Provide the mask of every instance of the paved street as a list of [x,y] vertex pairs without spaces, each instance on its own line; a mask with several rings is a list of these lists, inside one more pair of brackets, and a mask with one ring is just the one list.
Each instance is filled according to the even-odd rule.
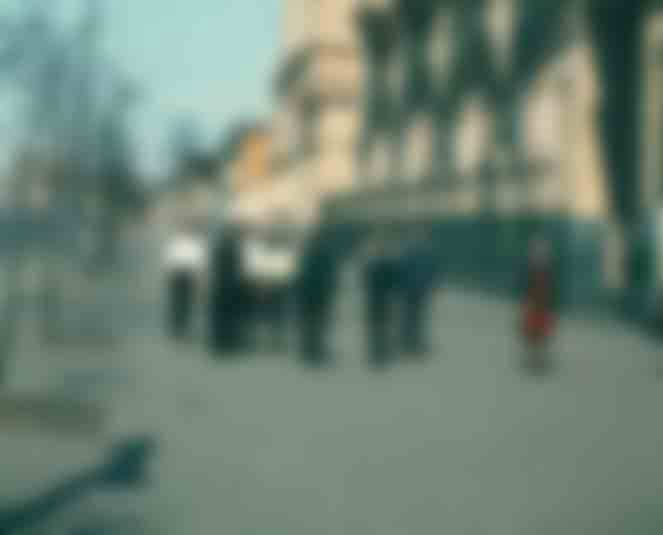
[[428,366],[400,366],[384,376],[371,376],[361,368],[352,321],[347,321],[338,344],[339,363],[337,371],[318,376],[270,354],[247,362],[219,366],[197,352],[157,350],[147,339],[140,372],[153,395],[136,415],[134,403],[127,399],[127,411],[150,422],[164,439],[161,479],[163,513],[156,514],[174,533],[223,531],[231,533],[489,533],[493,534],[534,533],[650,533],[663,522],[661,447],[663,431],[657,424],[663,386],[654,379],[654,351],[629,333],[608,332],[605,327],[569,325],[560,346],[561,360],[557,376],[547,381],[525,380],[514,372],[514,350],[510,336],[511,311],[498,304],[487,305],[453,293],[439,304],[437,337],[438,356]]
[[135,431],[155,433],[161,444],[150,489],[125,501],[140,519],[142,532],[165,534],[367,534],[558,535],[652,535],[663,525],[663,426],[659,419],[663,402],[663,383],[655,375],[662,352],[641,336],[607,320],[567,320],[562,326],[555,374],[547,379],[528,379],[518,374],[512,305],[451,289],[440,292],[435,311],[435,357],[427,364],[400,363],[382,375],[365,370],[361,356],[361,327],[357,300],[349,284],[339,305],[334,345],[338,360],[333,370],[318,372],[299,368],[293,358],[265,352],[232,362],[216,362],[196,342],[175,346],[163,340],[154,320],[135,330],[123,349],[92,355],[51,355],[48,368],[52,383],[98,370],[103,380],[90,390],[111,410],[105,435],[91,440],[92,450],[111,438]]

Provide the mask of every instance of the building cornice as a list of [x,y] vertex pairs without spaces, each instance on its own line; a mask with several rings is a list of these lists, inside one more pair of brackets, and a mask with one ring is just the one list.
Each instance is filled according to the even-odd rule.
[[392,8],[388,7],[380,7],[362,6],[355,12],[356,23],[363,42],[363,47],[370,54],[374,61],[385,60],[398,41],[398,21]]
[[288,93],[290,89],[310,68],[316,58],[323,57],[333,57],[351,60],[356,58],[359,54],[357,47],[352,45],[335,43],[322,41],[318,41],[294,51],[283,59],[277,69],[275,80],[275,87],[277,95],[283,95]]

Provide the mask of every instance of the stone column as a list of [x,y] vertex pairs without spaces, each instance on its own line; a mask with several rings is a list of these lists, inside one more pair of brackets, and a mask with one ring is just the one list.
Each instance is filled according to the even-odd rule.
[[385,151],[385,145],[389,142],[393,120],[390,77],[397,37],[394,17],[387,2],[370,2],[361,7],[358,13],[359,30],[362,38],[363,64],[364,69],[363,122],[357,148],[358,173],[364,182],[374,182],[386,178],[387,170],[376,164],[376,160],[380,159],[379,153]]
[[408,179],[426,178],[430,176],[431,168],[430,146],[432,142],[431,116],[433,99],[430,67],[427,56],[431,35],[433,17],[437,4],[432,0],[420,0],[416,2],[400,0],[396,3],[396,14],[400,25],[399,40],[404,76],[403,93],[394,132],[394,141],[396,145],[394,152],[393,177],[402,180],[407,172],[419,175]]
[[405,128],[403,123],[407,119],[404,97],[406,82],[406,69],[407,57],[400,30],[398,40],[389,61],[387,78],[388,98],[392,112],[388,129],[388,145],[390,154],[388,168],[388,176],[392,182],[400,180],[403,175],[404,153],[404,137]]
[[460,113],[460,97],[457,79],[460,47],[460,34],[463,30],[461,25],[462,21],[455,4],[445,2],[437,8],[434,18],[432,31],[428,49],[428,61],[431,74],[432,93],[434,102],[432,107],[435,121],[433,145],[432,177],[437,181],[450,185],[454,183],[458,172],[455,154],[455,140],[457,133],[457,123]]

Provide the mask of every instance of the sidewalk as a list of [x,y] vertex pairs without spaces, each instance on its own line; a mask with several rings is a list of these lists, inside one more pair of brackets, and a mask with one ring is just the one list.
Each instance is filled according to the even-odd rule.
[[[67,303],[68,322],[80,331],[74,342],[46,346],[37,335],[38,320],[35,315],[34,301],[23,311],[16,352],[11,358],[9,383],[0,397],[0,474],[0,508],[36,495],[52,484],[91,467],[99,461],[109,445],[126,436],[145,431],[146,421],[128,422],[118,408],[130,399],[133,406],[140,405],[149,392],[138,395],[140,378],[136,373],[137,335],[143,335],[154,313],[152,296],[143,289],[135,290],[139,264],[120,274],[121,282],[82,296],[82,301]],[[39,527],[34,533],[53,535],[94,532],[99,533],[149,533],[144,494],[109,492],[92,493]],[[104,327],[103,332],[90,333],[89,326]],[[114,334],[111,338],[99,334]]]
[[[76,353],[25,358],[25,378],[41,375],[42,384],[69,376],[68,390],[77,384],[109,409],[104,432],[91,441],[96,445],[132,432],[151,433],[160,441],[153,486],[129,507],[126,496],[107,499],[105,508],[140,517],[142,531],[161,535],[275,533],[291,535],[327,534],[336,535],[447,533],[451,535],[601,535],[608,534],[651,535],[663,521],[661,495],[663,426],[655,425],[663,402],[663,388],[656,376],[658,355],[654,346],[624,325],[564,318],[555,351],[557,364],[554,376],[542,381],[522,377],[517,369],[518,355],[514,305],[476,294],[443,289],[434,306],[435,357],[427,364],[402,363],[383,374],[371,374],[364,365],[360,298],[351,280],[343,287],[331,344],[337,360],[333,370],[320,373],[300,368],[292,355],[280,356],[266,350],[239,361],[221,362],[209,357],[199,341],[172,345],[157,327],[136,329],[121,350],[94,354]],[[41,454],[79,460],[79,454],[43,448]],[[80,515],[94,507],[88,501],[77,510]],[[156,300],[151,313],[158,318]]]

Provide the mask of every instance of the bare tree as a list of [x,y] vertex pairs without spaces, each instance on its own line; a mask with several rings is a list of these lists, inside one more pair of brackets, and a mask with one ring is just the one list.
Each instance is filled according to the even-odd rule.
[[201,130],[197,121],[192,116],[182,116],[177,119],[174,124],[170,133],[169,141],[173,164],[172,171],[174,175],[181,175],[192,160],[203,152],[203,144]]
[[[54,63],[52,59],[54,34],[45,5],[36,2],[24,17],[17,20],[3,19],[4,37],[0,51],[0,76],[7,85],[23,94],[23,136],[15,142],[18,147],[12,192],[12,212],[16,215],[27,212],[31,173],[30,163],[34,161],[33,155],[37,148],[48,137],[49,117],[44,115],[44,110],[50,110],[50,98],[44,99],[44,89],[45,75],[50,73]],[[0,381],[5,379],[12,350],[15,346],[22,300],[21,283],[25,257],[24,247],[19,247],[6,256],[5,281],[6,294],[2,309],[2,322],[0,326]],[[13,232],[25,231],[19,226]]]
[[[33,178],[41,182],[41,186],[48,189],[48,208],[42,229],[57,229],[48,238],[66,238],[59,240],[43,240],[31,251],[39,256],[43,267],[42,332],[48,340],[61,336],[62,259],[69,258],[67,269],[79,272],[83,264],[80,229],[88,227],[95,249],[113,249],[108,244],[116,239],[117,207],[138,190],[135,185],[127,119],[133,100],[126,77],[118,76],[101,54],[101,34],[103,27],[102,0],[88,0],[87,9],[74,32],[67,32],[56,24],[50,10],[54,3],[35,0],[26,10],[13,17],[0,17],[0,86],[22,96],[16,130],[22,134],[16,141],[17,164],[14,174],[13,206],[17,213],[27,212]],[[4,304],[0,332],[0,378],[15,338],[21,299],[20,291],[25,247],[9,257],[5,272],[8,291]],[[95,228],[86,221],[84,206],[88,198],[102,199],[101,223]],[[39,162],[40,176],[36,177],[31,164]]]
[[101,120],[99,131],[100,142],[103,147],[99,162],[99,194],[103,200],[97,256],[97,265],[106,268],[113,265],[116,259],[120,225],[123,218],[135,208],[140,199],[140,192],[134,167],[134,159],[130,141],[129,124],[129,116],[138,96],[133,84],[122,77],[116,77],[110,98]]

